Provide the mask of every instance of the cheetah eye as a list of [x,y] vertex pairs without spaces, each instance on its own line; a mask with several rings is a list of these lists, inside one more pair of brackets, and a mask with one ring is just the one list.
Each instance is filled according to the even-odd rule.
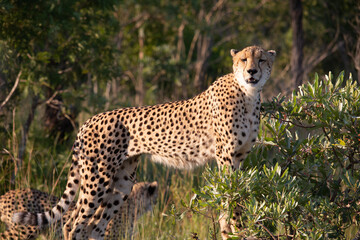
[[259,59],[259,63],[265,62],[267,60],[263,59]]
[[240,60],[243,62],[246,62],[247,60],[248,59],[244,58]]

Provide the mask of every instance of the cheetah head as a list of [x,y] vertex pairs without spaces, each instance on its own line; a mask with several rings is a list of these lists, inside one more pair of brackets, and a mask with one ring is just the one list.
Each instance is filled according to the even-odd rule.
[[256,92],[260,91],[267,80],[269,79],[272,68],[272,65],[275,59],[276,53],[274,50],[267,51],[260,47],[256,46],[251,46],[239,51],[232,48],[231,53],[233,60],[233,69],[235,77],[241,86],[245,88],[249,92]]
[[147,211],[151,211],[154,205],[156,204],[158,195],[158,184],[155,180],[154,182],[145,182],[137,183],[134,185],[128,201],[134,201],[135,206],[136,204],[137,212],[138,210],[140,215],[141,211],[143,213]]

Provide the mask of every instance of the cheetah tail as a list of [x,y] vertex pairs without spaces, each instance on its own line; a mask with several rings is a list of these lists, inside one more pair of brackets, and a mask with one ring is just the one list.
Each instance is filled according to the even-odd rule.
[[55,207],[54,207],[49,211],[42,213],[18,212],[14,213],[12,217],[13,222],[19,224],[35,226],[41,228],[54,223],[60,219],[64,213],[68,210],[70,205],[74,199],[79,186],[80,180],[79,168],[77,160],[76,161],[73,156],[73,160],[68,179],[67,185],[63,195]]

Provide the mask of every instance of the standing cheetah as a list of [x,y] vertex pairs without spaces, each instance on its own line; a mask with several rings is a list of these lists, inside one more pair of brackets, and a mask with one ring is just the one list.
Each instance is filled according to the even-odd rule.
[[[13,213],[16,211],[26,211],[34,213],[48,211],[55,206],[59,199],[44,192],[33,189],[25,189],[21,190],[12,190],[1,196],[0,197],[0,220],[6,224],[7,230],[0,234],[0,240],[23,239],[34,239],[46,229],[41,229],[37,226],[23,225],[14,223],[11,218]],[[156,202],[158,191],[158,186],[157,182],[141,182],[134,185],[133,189],[126,202],[118,209],[114,209],[115,216],[109,223],[106,229],[106,239],[119,239],[122,232],[123,237],[131,238],[134,224],[141,215],[147,211],[151,211],[153,206]],[[62,238],[61,222],[64,223],[68,220],[75,205],[73,203],[70,207],[68,212],[62,216],[62,220],[55,223],[53,227],[55,237],[58,239]]]
[[226,165],[235,170],[239,168],[240,163],[249,152],[256,139],[259,125],[260,105],[260,92],[263,86],[270,76],[273,62],[276,54],[273,50],[267,51],[257,46],[251,46],[240,51],[236,50],[231,50],[233,62],[233,72],[218,79],[205,91],[191,99],[152,106],[119,109],[98,114],[86,121],[77,135],[74,145],[72,163],[65,192],[57,205],[49,212],[34,214],[23,212],[14,214],[13,218],[14,222],[43,226],[61,218],[62,213],[66,212],[80,185],[79,198],[69,220],[65,225],[63,230],[66,239],[104,239],[106,227],[114,215],[114,210],[126,200],[134,183],[138,159],[141,154],[151,154],[154,161],[178,168],[185,168],[189,169],[206,163],[215,158],[220,167]]

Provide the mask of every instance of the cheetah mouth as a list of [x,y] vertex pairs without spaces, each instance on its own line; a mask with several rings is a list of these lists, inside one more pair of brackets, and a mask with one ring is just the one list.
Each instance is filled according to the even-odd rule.
[[245,81],[250,84],[255,84],[259,82],[259,80],[252,77],[249,78]]

